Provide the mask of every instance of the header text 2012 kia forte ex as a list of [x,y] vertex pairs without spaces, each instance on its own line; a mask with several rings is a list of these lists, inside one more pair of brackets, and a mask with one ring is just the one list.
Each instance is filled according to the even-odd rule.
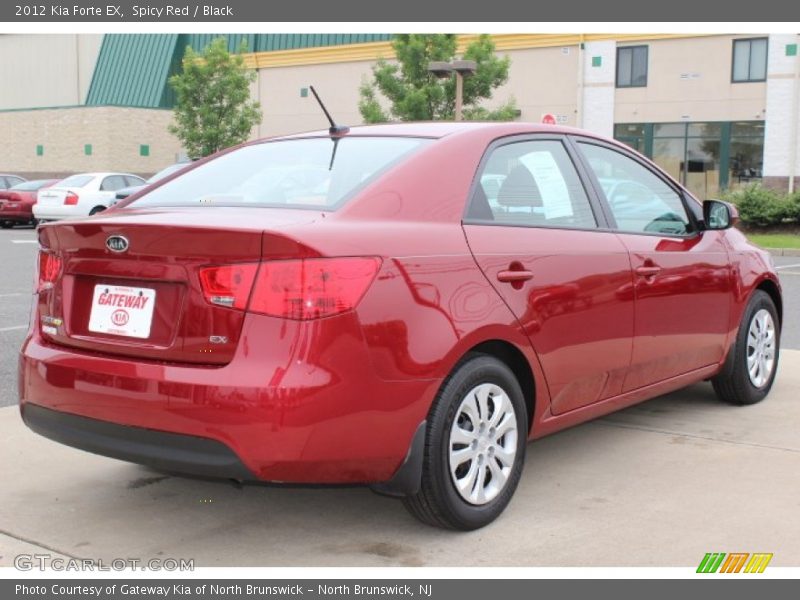
[[755,404],[768,394],[777,369],[782,311],[780,286],[768,254],[751,245],[735,227],[736,209],[717,200],[700,203],[660,169],[623,145],[578,130],[526,124],[435,123],[341,128],[247,144],[198,162],[95,217],[41,226],[35,310],[20,361],[21,414],[29,427],[40,434],[78,448],[171,471],[245,480],[324,484],[365,484],[384,494],[401,497],[410,511],[427,524],[472,530],[493,521],[509,503],[521,476],[527,441],[708,378],[721,399],[732,404]]

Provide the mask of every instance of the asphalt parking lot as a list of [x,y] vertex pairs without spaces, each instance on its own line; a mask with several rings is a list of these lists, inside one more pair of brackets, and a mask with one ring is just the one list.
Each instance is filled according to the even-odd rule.
[[526,468],[516,496],[502,518],[485,529],[470,533],[451,533],[425,527],[406,514],[400,503],[361,489],[306,489],[257,486],[234,487],[231,483],[182,478],[63,447],[31,433],[21,423],[16,408],[16,355],[27,325],[36,244],[33,230],[0,230],[0,407],[0,459],[4,476],[0,492],[0,566],[11,566],[15,554],[36,553],[107,560],[120,557],[193,559],[200,566],[696,566],[706,552],[773,552],[773,566],[800,566],[800,541],[793,523],[800,506],[800,436],[796,435],[800,414],[800,257],[776,257],[784,288],[786,321],[779,375],[768,401],[752,407],[730,407],[715,400],[709,384],[700,384],[530,444]]

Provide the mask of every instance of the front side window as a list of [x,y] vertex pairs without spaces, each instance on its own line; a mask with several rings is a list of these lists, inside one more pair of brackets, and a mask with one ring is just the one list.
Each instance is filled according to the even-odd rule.
[[361,189],[391,167],[428,143],[429,139],[404,137],[347,137],[340,138],[309,138],[260,143],[243,147],[209,161],[147,193],[132,203],[131,207],[154,206],[199,206],[240,205],[270,207],[336,210]]
[[139,186],[144,184],[145,180],[136,176],[124,176],[126,187],[133,186]]
[[578,228],[595,228],[597,224],[589,200],[568,154],[561,141],[537,140],[511,143],[495,148],[491,153],[480,174],[479,180],[466,218],[512,225]]
[[693,232],[693,227],[679,194],[663,180],[647,168],[626,155],[608,148],[585,142],[579,142],[579,146],[587,161],[598,180],[619,230],[634,233],[647,233],[667,235],[685,235]]
[[766,80],[767,64],[767,52],[768,42],[767,38],[757,38],[755,39],[742,39],[733,41],[732,77],[732,81],[737,83],[742,82],[757,82]]
[[617,49],[617,68],[616,87],[644,87],[647,85],[648,65],[648,46],[634,46],[632,47],[622,47]]

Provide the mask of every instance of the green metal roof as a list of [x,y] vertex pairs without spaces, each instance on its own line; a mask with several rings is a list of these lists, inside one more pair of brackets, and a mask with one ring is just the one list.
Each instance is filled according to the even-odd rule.
[[172,63],[179,37],[179,34],[106,34],[103,39],[86,101],[86,105],[118,105],[142,107],[159,107],[164,93],[164,88],[171,69]]
[[214,38],[223,37],[227,38],[229,51],[238,52],[244,40],[247,52],[263,52],[384,41],[391,40],[391,34],[106,34],[103,39],[86,101],[86,105],[111,105],[156,108],[170,108],[174,103],[174,94],[167,82],[170,76],[179,71],[181,59],[188,45],[200,53]]

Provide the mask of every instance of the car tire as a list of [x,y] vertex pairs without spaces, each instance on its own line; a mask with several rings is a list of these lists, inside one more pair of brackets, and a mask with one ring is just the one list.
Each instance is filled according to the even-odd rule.
[[766,292],[757,289],[750,299],[741,320],[734,343],[720,373],[711,380],[716,394],[723,401],[737,405],[750,405],[762,401],[770,391],[776,375],[780,350],[780,324],[774,302]]
[[402,500],[411,514],[424,523],[442,528],[467,531],[477,529],[490,523],[500,515],[513,496],[523,469],[528,430],[527,410],[520,385],[508,366],[491,356],[472,353],[460,362],[442,386],[428,416],[421,484],[418,492]]
[[0,228],[5,229],[9,229],[13,227],[14,223],[11,221],[4,221],[0,222]]
[[105,207],[101,206],[97,206],[93,208],[89,211],[89,216],[92,216],[106,210]]

